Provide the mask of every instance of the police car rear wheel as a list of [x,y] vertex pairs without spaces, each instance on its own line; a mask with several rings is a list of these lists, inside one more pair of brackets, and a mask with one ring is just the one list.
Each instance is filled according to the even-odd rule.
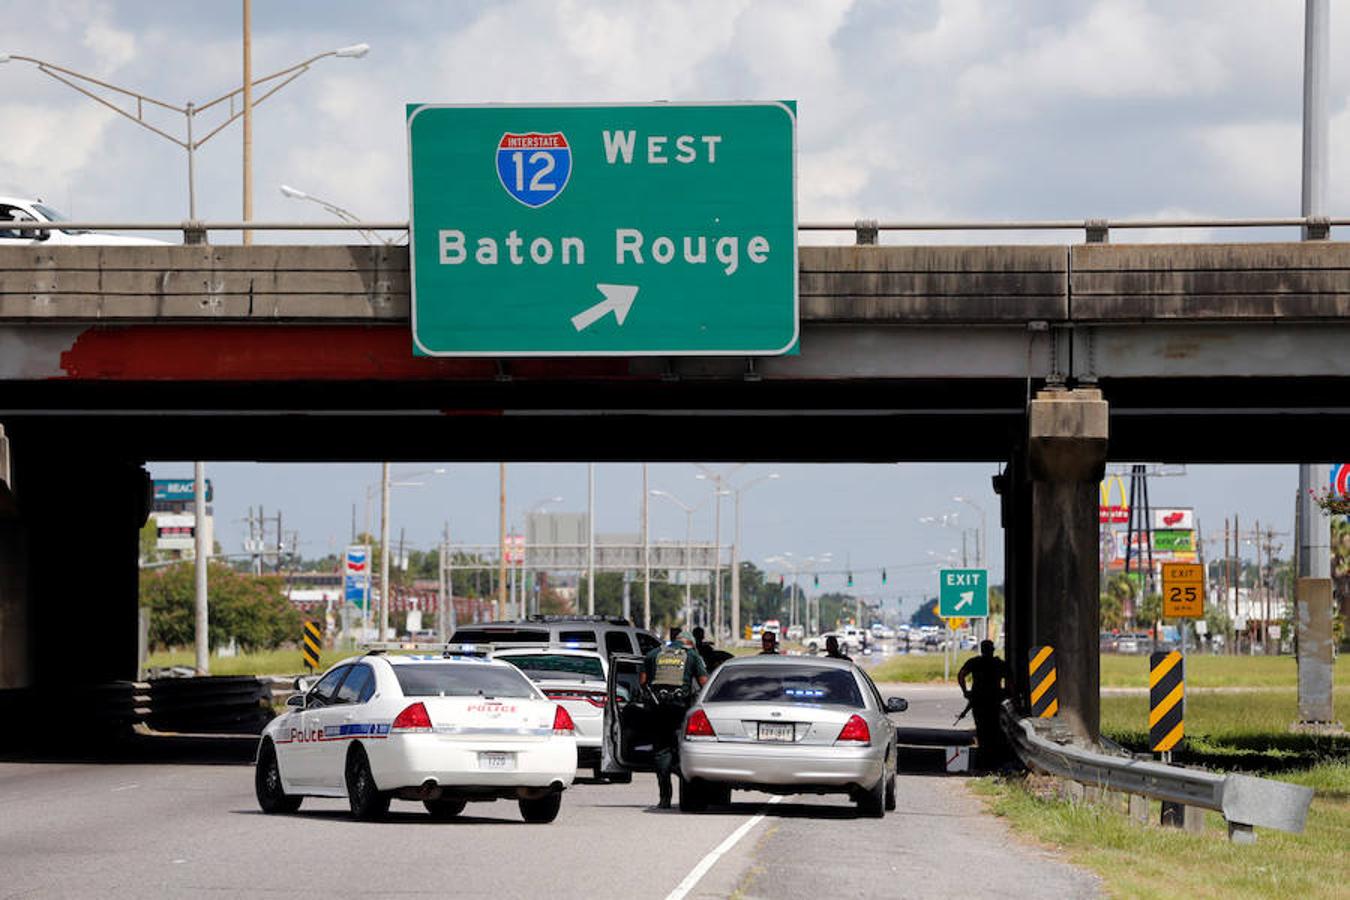
[[885,798],[887,777],[883,777],[870,789],[858,792],[855,796],[855,802],[860,815],[866,817],[884,817],[885,811]]
[[709,801],[707,788],[701,781],[691,780],[682,780],[680,785],[679,806],[681,812],[689,812],[694,813],[703,812],[707,808]]
[[295,813],[300,807],[303,798],[285,794],[280,777],[278,764],[274,745],[269,740],[261,747],[255,773],[255,792],[260,808],[266,814]]
[[544,824],[552,822],[557,817],[561,803],[561,794],[554,793],[535,799],[520,798],[518,802],[522,818],[529,823]]
[[437,800],[424,800],[423,804],[432,817],[439,820],[446,820],[456,817],[465,809],[467,804],[466,800],[444,799]]
[[346,784],[350,808],[354,817],[360,820],[373,820],[382,817],[388,810],[390,803],[390,795],[381,793],[377,788],[365,753],[358,745],[353,747],[349,754],[346,769]]

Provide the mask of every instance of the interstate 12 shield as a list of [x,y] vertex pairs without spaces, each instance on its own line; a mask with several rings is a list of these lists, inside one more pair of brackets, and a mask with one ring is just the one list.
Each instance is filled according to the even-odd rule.
[[546,133],[531,132],[522,134],[504,133],[499,141],[496,157],[497,174],[503,187],[512,198],[530,208],[542,207],[558,197],[567,185],[572,170],[572,153],[565,136],[562,132]]

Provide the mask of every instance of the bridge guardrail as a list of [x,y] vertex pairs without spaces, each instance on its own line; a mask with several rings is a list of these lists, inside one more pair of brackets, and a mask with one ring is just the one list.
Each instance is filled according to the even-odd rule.
[[[800,222],[797,227],[799,232],[824,232],[853,231],[858,245],[876,244],[881,231],[1084,231],[1086,243],[1107,243],[1111,230],[1156,230],[1160,229],[1297,227],[1305,230],[1308,239],[1328,240],[1331,227],[1350,225],[1350,217],[1307,216],[1297,217],[1135,219],[1090,219],[929,221],[885,221],[858,219],[851,222]],[[207,232],[214,231],[351,231],[369,234],[377,232],[408,233],[410,223],[396,221],[299,223],[295,222],[188,221],[145,223],[117,222],[59,222],[5,221],[4,228],[16,231],[80,230],[91,231],[182,231],[185,245],[205,243]],[[403,237],[379,239],[391,246]]]
[[1041,733],[1050,726],[1042,721],[1020,717],[1006,701],[1002,713],[1003,728],[1020,760],[1031,769],[1091,786],[1220,812],[1228,823],[1230,836],[1259,826],[1294,833],[1302,833],[1314,791],[1307,787],[1239,774],[1222,774],[1120,756],[1112,756],[1052,740]]

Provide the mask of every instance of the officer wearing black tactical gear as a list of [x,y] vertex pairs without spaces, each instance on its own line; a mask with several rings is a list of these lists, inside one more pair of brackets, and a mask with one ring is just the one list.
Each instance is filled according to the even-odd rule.
[[707,670],[702,659],[695,650],[693,635],[681,630],[677,639],[652,650],[646,655],[639,681],[654,703],[654,760],[659,789],[659,808],[670,809],[673,790],[671,774],[678,766],[679,733],[685,715],[697,689],[708,682]]
[[[996,767],[1004,755],[1004,744],[999,723],[999,707],[1002,701],[1010,695],[1011,673],[1006,662],[994,654],[994,643],[990,639],[980,642],[980,655],[969,660],[962,666],[957,675],[958,684],[967,699],[975,721],[980,764],[987,769]],[[967,679],[973,683],[967,688]]]
[[851,660],[851,657],[841,651],[838,638],[833,635],[826,637],[826,657],[829,658],[843,660]]

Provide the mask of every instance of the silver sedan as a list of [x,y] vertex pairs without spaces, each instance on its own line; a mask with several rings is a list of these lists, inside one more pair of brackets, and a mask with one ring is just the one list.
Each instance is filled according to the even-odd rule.
[[711,803],[728,803],[732,789],[750,789],[778,793],[846,793],[852,797],[862,814],[879,817],[895,807],[895,729],[886,716],[907,709],[906,701],[897,697],[885,702],[868,675],[849,661],[826,658],[764,655],[731,659],[719,667],[686,716],[680,743],[680,764],[684,779],[679,803],[683,811],[699,811]]

